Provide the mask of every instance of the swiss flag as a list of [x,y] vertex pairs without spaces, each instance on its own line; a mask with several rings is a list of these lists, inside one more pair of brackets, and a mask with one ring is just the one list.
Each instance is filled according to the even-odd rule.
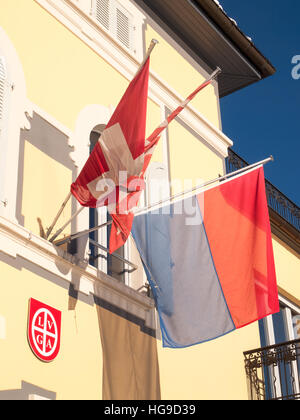
[[145,138],[150,58],[148,58],[142,68],[129,85],[126,91],[78,177],[71,187],[71,192],[82,206],[95,208],[106,205],[113,219],[110,240],[110,252],[113,252],[125,243],[130,233],[133,219],[133,214],[129,211],[137,205],[141,192],[144,188],[143,176],[145,168]]

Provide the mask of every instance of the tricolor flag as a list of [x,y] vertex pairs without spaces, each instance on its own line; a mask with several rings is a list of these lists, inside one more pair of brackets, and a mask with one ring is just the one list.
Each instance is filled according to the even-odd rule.
[[209,188],[202,193],[166,206],[154,211],[135,216],[132,228],[132,232],[150,283],[158,309],[164,347],[181,348],[214,339],[279,311],[279,306],[269,216],[266,198],[263,166],[259,167]]
[[140,192],[143,188],[143,179],[142,174],[144,166],[145,136],[148,91],[149,69],[149,57],[141,69],[129,85],[127,89],[85,165],[75,182],[71,186],[71,192],[82,206],[94,208],[107,205],[114,222],[111,230],[110,245],[111,253],[125,242],[130,232],[133,216],[127,203],[134,207],[138,201]]

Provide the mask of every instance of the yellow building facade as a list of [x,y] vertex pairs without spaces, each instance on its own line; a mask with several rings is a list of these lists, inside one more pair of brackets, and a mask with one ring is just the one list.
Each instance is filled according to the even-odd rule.
[[[216,340],[186,349],[166,349],[162,347],[154,302],[148,292],[146,278],[132,239],[123,248],[119,265],[102,250],[95,256],[87,235],[68,246],[57,247],[43,237],[90,153],[92,134],[99,135],[141,63],[152,38],[159,41],[151,56],[147,121],[147,135],[151,133],[181,101],[208,77],[217,66],[234,68],[245,77],[233,79],[222,76],[201,92],[164,133],[152,159],[147,178],[156,177],[165,182],[166,196],[224,174],[233,142],[222,131],[219,98],[255,81],[273,74],[272,65],[255,49],[246,55],[246,38],[239,33],[228,35],[226,16],[221,17],[218,5],[212,1],[199,1],[192,7],[190,2],[127,0],[0,0],[0,145],[0,286],[0,399],[112,399],[153,400],[251,399],[245,367],[244,352],[278,343],[275,326],[285,324],[285,343],[300,338],[297,325],[300,313],[299,207],[296,225],[271,210],[274,253],[283,318],[255,323]],[[59,353],[53,362],[45,363],[35,356],[28,342],[28,305],[32,298],[61,311],[61,337]],[[86,208],[67,227],[60,237],[89,228],[93,219],[105,224],[107,217],[105,210],[90,211]],[[54,231],[65,223],[80,207],[74,199],[68,202]],[[92,238],[107,247],[106,227]],[[143,203],[155,202],[155,192],[148,189]],[[295,393],[300,392],[297,365],[290,367],[298,382]],[[178,21],[191,20],[191,26],[181,30]],[[123,258],[137,265],[138,269],[132,272]],[[198,30],[206,34],[200,50]],[[277,395],[283,395],[283,390],[276,389]],[[224,42],[224,58],[220,50]]]

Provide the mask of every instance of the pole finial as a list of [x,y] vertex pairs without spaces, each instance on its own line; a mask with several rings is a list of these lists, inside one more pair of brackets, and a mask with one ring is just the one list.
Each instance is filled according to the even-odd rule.
[[146,55],[145,59],[144,61],[149,57],[155,47],[159,42],[159,41],[153,38],[154,39],[152,39],[147,52]]
[[139,66],[137,71],[135,75],[135,78],[139,72],[140,72],[147,60],[150,56],[152,52],[155,47],[155,46],[160,42],[155,39],[152,39],[146,54],[145,57]]
[[222,73],[222,69],[219,67],[216,68],[216,69],[211,75],[209,79],[209,80],[213,80],[217,78],[218,75]]

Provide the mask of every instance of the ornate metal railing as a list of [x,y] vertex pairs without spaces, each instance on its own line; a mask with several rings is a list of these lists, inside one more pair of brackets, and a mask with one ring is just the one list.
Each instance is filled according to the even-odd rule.
[[245,368],[248,382],[249,398],[252,400],[300,400],[300,383],[299,379],[300,373],[300,339],[284,343],[244,352],[245,362]]
[[[292,225],[295,228],[300,231],[300,208],[294,203],[272,184],[266,179],[266,189],[267,199],[269,207],[282,217],[286,221]],[[229,149],[228,157],[226,160],[226,172],[229,173],[242,168],[248,166],[248,163],[238,155],[231,149]]]

